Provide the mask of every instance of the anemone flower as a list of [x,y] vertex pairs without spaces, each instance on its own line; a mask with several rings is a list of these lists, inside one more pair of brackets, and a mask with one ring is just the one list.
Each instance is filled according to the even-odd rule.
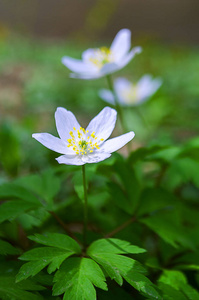
[[[162,83],[162,80],[158,78],[154,79],[149,75],[144,75],[138,82],[134,84],[124,78],[117,78],[114,82],[114,88],[117,98],[118,101],[121,106],[135,106],[140,104],[146,101],[158,90]],[[115,97],[112,91],[105,89],[101,89],[99,92],[99,96],[105,101],[109,103],[114,105],[115,103]]]
[[96,79],[113,73],[121,69],[127,65],[132,59],[135,55],[141,52],[141,47],[135,47],[130,52],[131,44],[131,31],[127,29],[123,29],[118,32],[111,45],[110,48],[105,47],[97,48],[92,48],[88,49],[82,53],[82,59],[80,60],[76,59],[66,56],[62,58],[62,63],[69,69],[73,72],[70,76],[74,78],[87,79]]
[[110,157],[112,152],[116,151],[122,147],[134,137],[134,132],[129,132],[120,136],[107,140],[111,134],[115,126],[117,114],[116,110],[106,106],[89,124],[86,129],[80,126],[73,113],[61,107],[58,107],[55,113],[55,118],[57,130],[60,138],[54,136],[48,133],[36,133],[31,136],[34,138],[46,147],[63,155],[55,159],[61,164],[72,165],[83,165],[87,163],[96,163],[104,160]]

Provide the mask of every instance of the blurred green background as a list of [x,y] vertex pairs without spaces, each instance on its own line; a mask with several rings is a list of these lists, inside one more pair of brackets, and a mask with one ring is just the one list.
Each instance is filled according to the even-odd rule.
[[55,135],[54,112],[57,106],[62,106],[74,112],[82,125],[86,126],[91,118],[106,105],[98,96],[98,89],[108,87],[105,78],[92,81],[83,81],[69,78],[69,70],[61,64],[61,57],[65,55],[80,58],[83,50],[104,45],[109,46],[117,32],[122,28],[129,28],[132,32],[132,46],[143,46],[143,52],[139,55],[124,69],[114,74],[114,79],[118,76],[125,76],[130,80],[138,80],[143,74],[151,74],[155,77],[162,77],[163,85],[153,97],[137,109],[129,108],[125,109],[125,120],[129,130],[133,130],[137,133],[131,148],[135,149],[141,145],[157,143],[162,144],[181,143],[197,135],[199,127],[198,119],[199,99],[199,65],[198,36],[197,30],[199,23],[198,15],[199,9],[199,2],[194,0],[180,1],[140,1],[104,0],[92,1],[88,0],[80,1],[46,1],[17,0],[13,2],[1,0],[0,5],[0,153],[2,180],[9,176],[15,176],[44,168],[53,163],[56,156],[31,138],[31,134],[35,132],[50,132]]

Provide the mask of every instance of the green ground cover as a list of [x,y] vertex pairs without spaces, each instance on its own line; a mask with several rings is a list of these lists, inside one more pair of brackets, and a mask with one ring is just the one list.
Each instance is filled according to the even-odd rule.
[[[106,161],[86,166],[88,185],[89,219],[88,234],[89,249],[81,251],[83,214],[83,190],[81,170],[76,166],[58,165],[55,160],[56,154],[35,141],[31,136],[33,132],[49,132],[57,136],[54,121],[54,112],[58,106],[62,106],[73,112],[84,127],[106,105],[98,96],[99,89],[108,87],[105,79],[86,81],[68,78],[69,72],[61,63],[61,57],[67,55],[78,58],[89,45],[68,41],[49,41],[43,42],[22,37],[8,36],[0,39],[0,203],[0,299],[62,299],[62,294],[66,293],[63,299],[90,300],[96,299],[95,288],[99,299],[182,299],[199,300],[199,257],[198,253],[199,243],[199,220],[198,215],[199,201],[199,142],[198,131],[199,87],[198,83],[199,53],[197,47],[174,46],[147,40],[133,41],[134,45],[142,44],[143,53],[138,56],[124,69],[113,76],[125,76],[129,79],[137,80],[144,74],[150,74],[163,80],[162,86],[150,100],[137,108],[125,108],[124,113],[126,126],[135,132],[136,136],[131,143],[131,153],[127,156],[127,150],[123,149]],[[113,135],[121,132],[119,120]]]

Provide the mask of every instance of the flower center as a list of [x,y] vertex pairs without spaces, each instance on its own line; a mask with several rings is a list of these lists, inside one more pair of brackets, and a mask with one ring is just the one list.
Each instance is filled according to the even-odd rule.
[[114,60],[112,51],[108,48],[107,47],[103,47],[95,49],[92,55],[88,60],[100,69],[107,63],[109,63],[113,61]]
[[68,142],[67,148],[68,147],[72,147],[73,151],[78,155],[86,155],[91,153],[95,150],[101,149],[100,148],[97,141],[104,141],[104,139],[103,138],[99,139],[95,136],[95,132],[93,132],[90,134],[89,135],[89,131],[84,129],[85,128],[80,127],[80,129],[75,129],[77,128],[73,127],[73,131],[70,131],[69,133],[71,137],[71,138],[67,140]]
[[121,96],[125,101],[127,103],[135,103],[137,102],[137,98],[138,92],[137,94],[137,89],[136,85],[131,85],[130,87],[121,91]]

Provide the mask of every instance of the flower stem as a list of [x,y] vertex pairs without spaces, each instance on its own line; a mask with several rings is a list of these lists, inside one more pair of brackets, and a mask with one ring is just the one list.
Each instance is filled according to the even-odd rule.
[[125,134],[126,130],[124,122],[122,109],[119,103],[118,98],[113,85],[113,81],[111,75],[107,75],[107,80],[110,91],[113,93],[115,102],[115,106],[119,116],[122,128]]
[[82,174],[83,178],[84,194],[84,219],[83,236],[83,240],[84,248],[86,248],[87,240],[87,229],[88,217],[88,213],[87,196],[87,191],[86,178],[85,165],[82,165]]
[[[116,93],[114,88],[113,81],[111,75],[107,75],[107,80],[110,91],[113,93],[115,102],[115,106],[119,116],[123,133],[126,133],[127,131],[124,120],[123,115],[122,107],[121,107]],[[130,143],[127,144],[128,151],[130,154],[131,149],[130,148]]]

